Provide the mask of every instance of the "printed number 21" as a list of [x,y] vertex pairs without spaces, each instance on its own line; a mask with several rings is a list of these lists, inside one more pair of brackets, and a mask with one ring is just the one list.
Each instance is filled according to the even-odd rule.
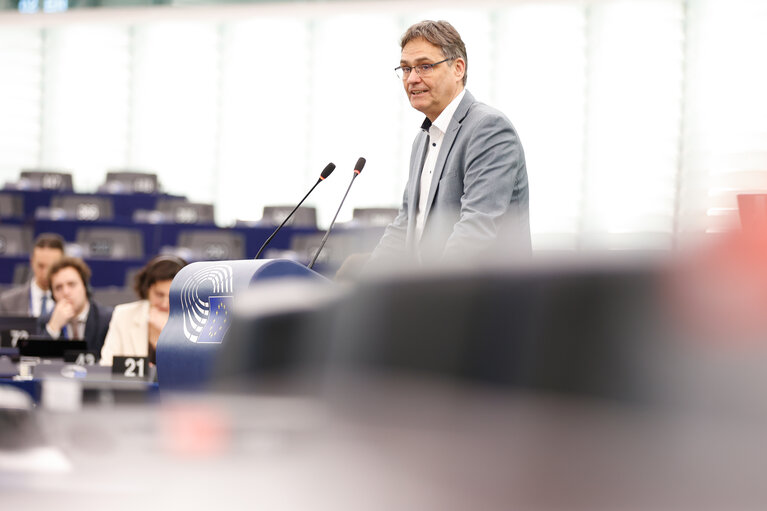
[[124,376],[129,377],[144,377],[144,359],[136,360],[132,358],[127,358],[125,361],[125,369]]

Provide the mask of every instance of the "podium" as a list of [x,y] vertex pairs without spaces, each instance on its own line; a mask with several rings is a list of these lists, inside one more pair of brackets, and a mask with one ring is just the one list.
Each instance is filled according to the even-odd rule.
[[194,390],[202,388],[209,381],[216,355],[224,341],[233,316],[232,307],[241,292],[264,281],[283,278],[301,278],[326,280],[323,276],[294,261],[277,259],[273,260],[253,260],[211,261],[192,263],[183,268],[172,281],[169,300],[170,308],[169,319],[159,338],[156,355],[159,387],[163,390]]

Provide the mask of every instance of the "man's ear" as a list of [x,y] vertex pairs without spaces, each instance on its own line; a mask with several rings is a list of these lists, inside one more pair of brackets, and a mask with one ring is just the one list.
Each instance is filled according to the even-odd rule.
[[458,79],[462,80],[465,73],[465,61],[461,58],[457,58],[454,62],[454,67],[453,65],[455,75]]

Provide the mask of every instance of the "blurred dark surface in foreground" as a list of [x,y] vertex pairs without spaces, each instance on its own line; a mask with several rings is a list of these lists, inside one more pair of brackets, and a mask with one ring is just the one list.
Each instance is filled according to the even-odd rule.
[[27,470],[14,469],[11,450],[0,451],[0,487],[3,503],[31,508],[127,508],[138,499],[150,508],[227,509],[532,509],[539,510],[652,509],[761,509],[767,505],[765,434],[767,423],[767,250],[761,238],[738,236],[673,259],[607,259],[541,263],[523,268],[487,269],[478,272],[393,275],[346,288],[315,282],[277,282],[256,287],[236,302],[234,322],[220,349],[215,380],[207,393],[162,394],[159,405],[87,407],[76,413],[28,411],[38,435],[34,443],[49,456],[32,459],[29,442],[25,443]]

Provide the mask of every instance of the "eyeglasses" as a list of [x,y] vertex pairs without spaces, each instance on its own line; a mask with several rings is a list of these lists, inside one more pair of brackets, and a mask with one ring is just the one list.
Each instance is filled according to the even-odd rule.
[[394,69],[395,72],[400,79],[404,79],[408,77],[413,69],[420,76],[425,76],[429,75],[432,71],[434,66],[454,59],[454,56],[432,64],[421,64],[413,67],[409,66],[399,66]]

